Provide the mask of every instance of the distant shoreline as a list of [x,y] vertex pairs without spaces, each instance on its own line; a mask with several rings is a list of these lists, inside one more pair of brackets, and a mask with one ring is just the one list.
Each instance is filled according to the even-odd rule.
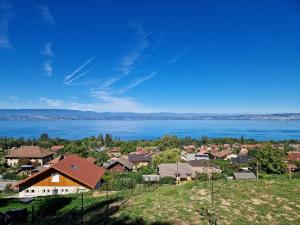
[[156,113],[143,113],[121,112],[103,112],[81,111],[75,110],[53,109],[0,109],[0,121],[51,121],[74,120],[120,120],[129,121],[158,120],[228,120],[230,121],[235,120],[242,121],[240,120],[262,121],[266,120],[273,121],[300,121],[300,113],[285,113],[263,114],[224,114],[202,113],[170,113],[166,112]]

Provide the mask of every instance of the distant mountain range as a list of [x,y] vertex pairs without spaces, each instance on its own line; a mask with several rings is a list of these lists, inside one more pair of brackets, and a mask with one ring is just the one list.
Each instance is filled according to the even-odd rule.
[[0,109],[0,120],[300,120],[300,113],[292,113],[270,114],[220,114],[198,113],[166,113],[165,112],[159,113],[142,113],[120,112],[104,112],[82,111],[75,110],[53,109]]

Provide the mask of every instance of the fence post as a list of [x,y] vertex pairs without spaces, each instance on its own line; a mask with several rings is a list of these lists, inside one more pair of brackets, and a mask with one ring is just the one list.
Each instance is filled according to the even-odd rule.
[[81,195],[81,209],[82,219],[81,224],[83,225],[84,223],[84,217],[83,204],[83,192]]
[[140,183],[139,185],[139,192],[138,190],[139,194],[141,193],[140,188]]
[[34,207],[32,204],[31,217],[31,225],[34,225]]

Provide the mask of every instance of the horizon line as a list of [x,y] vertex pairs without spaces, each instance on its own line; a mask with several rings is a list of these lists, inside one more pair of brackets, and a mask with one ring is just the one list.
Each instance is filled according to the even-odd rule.
[[263,112],[265,113],[261,112],[252,113],[248,112],[240,113],[235,112],[225,113],[221,113],[201,112],[172,112],[168,111],[150,112],[140,112],[120,111],[98,111],[86,110],[88,111],[74,109],[54,108],[0,108],[0,110],[59,110],[72,111],[85,112],[104,113],[126,113],[145,114],[159,114],[163,113],[176,114],[200,114],[219,115],[270,115],[289,114],[300,114],[300,112],[267,112],[269,113]]

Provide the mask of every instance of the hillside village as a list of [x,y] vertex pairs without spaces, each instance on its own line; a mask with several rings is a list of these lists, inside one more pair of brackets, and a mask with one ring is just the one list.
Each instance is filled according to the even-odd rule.
[[[159,195],[159,201],[164,201],[167,196],[180,190],[188,191],[188,187],[199,187],[209,198],[213,198],[214,191],[210,190],[211,182],[216,182],[216,187],[223,189],[235,184],[240,186],[233,188],[234,189],[246,184],[255,185],[262,191],[263,184],[275,174],[282,174],[287,178],[274,180],[278,185],[282,182],[282,189],[287,186],[287,180],[299,180],[300,143],[296,141],[272,142],[258,142],[242,138],[238,139],[210,139],[203,136],[200,140],[187,138],[181,139],[174,136],[165,136],[157,140],[135,141],[122,141],[118,139],[114,139],[109,135],[94,137],[73,141],[50,138],[44,134],[37,140],[13,139],[0,139],[0,143],[2,147],[1,154],[0,196],[6,203],[0,209],[0,221],[14,221],[19,218],[23,221],[32,221],[36,218],[47,216],[48,220],[36,224],[59,224],[61,213],[45,214],[38,215],[34,213],[33,205],[42,211],[49,210],[46,201],[53,201],[53,207],[64,210],[71,215],[81,207],[91,210],[88,215],[104,209],[102,206],[97,208],[94,204],[107,204],[108,209],[115,207],[105,201],[117,201],[121,205],[131,199],[135,199],[135,194],[140,194],[142,199],[146,195],[156,201],[154,196]],[[119,221],[115,223],[113,218],[105,216],[109,212],[103,211],[99,219],[87,219],[91,216],[74,217],[79,221],[84,218],[92,224],[127,224]],[[60,206],[56,201],[74,202],[71,208]],[[202,202],[208,211],[213,206],[208,202]],[[179,187],[171,192],[165,191],[173,187]],[[128,213],[134,213],[125,208],[121,209]],[[46,205],[42,205],[38,202],[45,202]],[[297,189],[297,185],[290,187]],[[236,191],[243,192],[243,188]],[[194,191],[185,193],[190,195]],[[181,214],[180,220],[185,216]],[[195,212],[200,209],[196,207]]]
[[[109,145],[103,140],[104,145],[99,147],[91,148],[81,151],[70,149],[72,143],[43,147],[35,145],[22,145],[18,147],[12,147],[6,151],[2,158],[1,187],[2,191],[11,189],[18,192],[18,197],[31,197],[73,193],[77,193],[96,189],[105,183],[104,174],[131,173],[140,175],[144,181],[152,181],[167,180],[178,184],[186,181],[217,176],[226,179],[257,179],[259,174],[274,173],[298,173],[300,158],[300,143],[257,143],[247,144],[237,143],[216,143],[196,144],[191,139],[187,145],[180,145],[180,140],[175,137],[163,137],[158,146],[153,146],[153,142],[137,143],[135,148],[131,152],[118,141],[113,141],[111,137],[106,135],[106,141]],[[261,152],[267,147],[274,151],[283,153],[281,165],[277,165],[278,171],[269,171],[257,156],[257,152]],[[47,142],[52,142],[47,136]],[[4,181],[10,179],[14,181]]]

